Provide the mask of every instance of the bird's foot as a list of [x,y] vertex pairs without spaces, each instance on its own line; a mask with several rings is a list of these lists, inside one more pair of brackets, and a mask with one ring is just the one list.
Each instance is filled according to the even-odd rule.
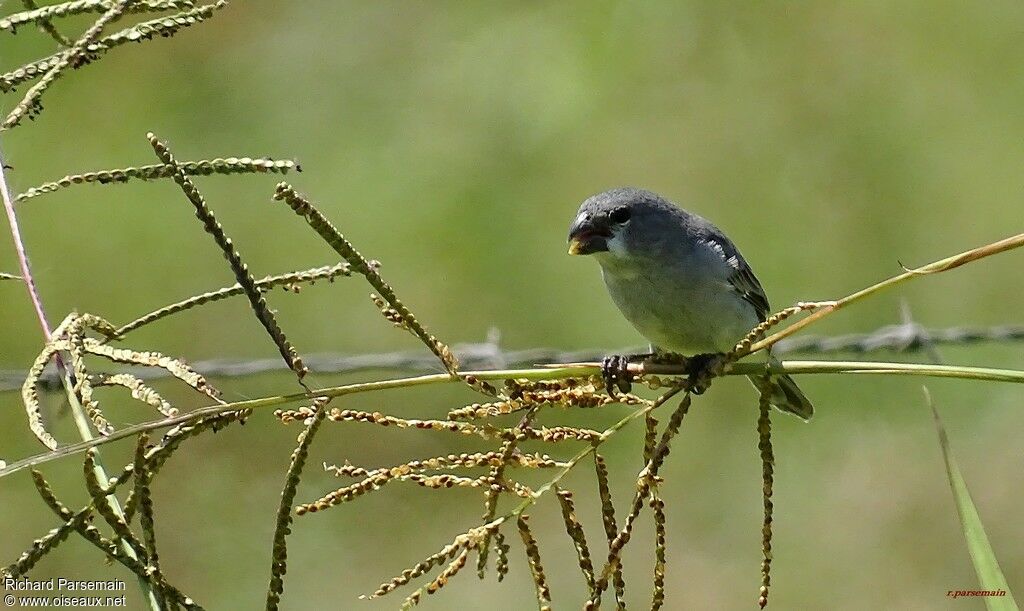
[[687,360],[686,369],[691,392],[698,395],[702,394],[710,386],[712,379],[724,373],[726,362],[726,355],[722,353],[702,353],[691,357]]
[[616,388],[623,393],[629,393],[631,389],[632,375],[628,369],[630,357],[622,355],[612,355],[602,358],[601,374],[607,393],[614,398]]

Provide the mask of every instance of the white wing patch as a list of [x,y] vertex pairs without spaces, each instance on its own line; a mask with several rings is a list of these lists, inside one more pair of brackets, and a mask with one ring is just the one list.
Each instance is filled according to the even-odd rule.
[[759,320],[764,320],[769,310],[769,303],[759,282],[748,265],[741,258],[735,247],[730,244],[728,248],[713,237],[703,237],[700,241],[707,245],[721,256],[723,260],[733,271],[729,278],[729,282],[742,298],[753,306]]
[[723,246],[718,242],[712,239],[703,239],[702,241],[719,254],[728,265],[734,269],[739,270],[741,266],[738,258],[736,255],[728,256]]

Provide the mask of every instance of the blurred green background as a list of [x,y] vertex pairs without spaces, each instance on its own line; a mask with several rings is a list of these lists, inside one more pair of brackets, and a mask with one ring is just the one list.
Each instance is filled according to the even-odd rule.
[[[741,246],[776,305],[840,296],[901,270],[1021,231],[1024,191],[1024,5],[1014,0],[829,3],[582,2],[434,3],[247,0],[234,3],[209,22],[170,39],[113,50],[103,61],[64,76],[44,98],[45,113],[2,138],[15,191],[74,172],[156,162],[143,134],[150,130],[169,140],[178,159],[264,155],[299,158],[305,171],[287,178],[316,201],[367,257],[381,259],[385,276],[432,331],[451,343],[480,341],[496,326],[506,348],[634,346],[639,339],[607,299],[595,262],[565,255],[565,233],[580,200],[623,183],[654,189],[716,222]],[[947,590],[976,588],[919,378],[821,376],[800,380],[819,410],[812,424],[776,417],[775,553],[773,609],[982,609],[982,599],[948,599]],[[52,322],[77,308],[121,323],[158,306],[234,282],[227,266],[174,184],[162,181],[105,187],[81,186],[23,204],[18,211],[38,282]],[[246,424],[192,441],[172,459],[154,485],[161,559],[169,578],[210,609],[257,609],[265,596],[274,515],[290,452],[298,431],[259,411]],[[761,508],[755,398],[747,383],[728,379],[696,402],[664,470],[669,532],[668,609],[750,609],[759,587]],[[480,518],[479,493],[397,485],[327,512],[298,519],[291,536],[284,608],[391,609],[412,589],[372,603],[355,598],[439,548]],[[1022,391],[1009,385],[930,380],[972,493],[1010,585],[1024,596]],[[831,318],[813,332],[853,333],[896,322],[901,298],[925,326],[1021,323],[1022,253],[1012,253],[901,287]],[[270,202],[275,176],[200,178],[200,187],[257,276],[336,262],[336,257],[287,208]],[[379,319],[360,280],[345,279],[292,294],[270,293],[282,325],[300,352],[371,352],[416,348],[415,340]],[[275,357],[276,350],[239,298],[172,318],[132,336],[127,344],[190,359]],[[318,469],[321,461],[379,466],[486,445],[444,435],[327,423],[314,448],[297,500],[312,500],[341,484]],[[423,609],[529,609],[536,605],[528,570],[516,539],[509,580],[479,582],[469,568]],[[8,563],[55,524],[24,472],[0,481],[0,559]],[[579,607],[585,590],[554,501],[536,507],[534,522],[557,609]],[[25,293],[17,282],[0,282],[0,368],[26,368],[43,344]],[[340,399],[335,406],[429,418],[475,399],[467,390],[438,388]],[[131,607],[142,603],[128,572],[104,564],[94,548],[74,539],[43,561],[33,575],[126,578]],[[18,393],[0,394],[0,457],[10,461],[42,450],[28,431]],[[624,560],[632,608],[649,604],[653,533],[647,512]],[[640,430],[629,430],[607,448],[621,511],[639,463]],[[29,29],[0,36],[0,60],[7,71],[55,49],[48,37]],[[296,391],[292,376],[282,373],[218,382],[229,400]],[[945,349],[949,362],[1024,368],[1019,345]],[[592,547],[599,551],[602,534],[590,470],[571,478]],[[68,502],[84,502],[80,462],[70,458],[44,469]],[[119,426],[153,419],[154,415],[108,391],[106,412]],[[554,410],[542,422],[605,425],[626,413],[618,406],[580,416]],[[75,437],[55,395],[47,400],[61,441]],[[16,272],[13,245],[0,237],[0,271]],[[357,376],[311,376],[321,386],[390,375],[382,372]],[[104,449],[110,464],[130,461],[131,443]],[[186,407],[203,403],[170,384],[159,386]],[[20,99],[23,90],[2,97],[5,112]]]

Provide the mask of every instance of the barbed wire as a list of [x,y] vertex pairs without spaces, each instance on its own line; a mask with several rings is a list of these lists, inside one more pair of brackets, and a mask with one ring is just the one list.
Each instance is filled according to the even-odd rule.
[[[968,327],[926,328],[914,322],[888,325],[869,333],[831,336],[799,336],[780,341],[773,350],[777,355],[801,353],[866,353],[882,351],[905,353],[923,350],[929,346],[957,344],[963,345],[987,342],[1011,342],[1024,340],[1024,325],[1003,325],[987,327]],[[571,351],[549,348],[506,350],[501,349],[499,332],[493,328],[484,342],[454,345],[454,351],[467,369],[502,369],[546,363],[596,361],[609,354],[629,354],[646,352],[647,348],[636,346],[623,349],[584,349]],[[388,353],[357,354],[323,353],[309,355],[303,359],[312,372],[318,374],[342,374],[376,370],[382,370],[430,373],[440,371],[435,357],[416,351],[397,351]],[[217,359],[194,362],[191,367],[208,377],[242,377],[286,370],[279,359]],[[20,389],[27,372],[20,370],[0,370],[0,393]],[[124,371],[144,380],[166,377],[167,373],[160,369],[128,367]],[[40,388],[46,390],[62,389],[59,374],[54,370],[46,372],[40,380]]]

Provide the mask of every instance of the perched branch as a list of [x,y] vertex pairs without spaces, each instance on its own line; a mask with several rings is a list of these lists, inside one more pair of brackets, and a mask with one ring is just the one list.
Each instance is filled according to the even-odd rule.
[[[8,463],[6,467],[0,469],[0,478],[21,470],[82,452],[88,449],[140,434],[192,422],[203,418],[240,410],[261,409],[321,397],[336,397],[351,394],[419,386],[462,382],[446,373],[352,384],[303,392],[207,406],[170,418],[124,427],[103,438],[62,446],[51,452]],[[1005,382],[1024,384],[1024,371],[949,365],[943,366],[905,363],[823,361],[786,361],[770,365],[771,374],[828,374],[847,373],[925,376]],[[481,380],[531,379],[536,380],[550,380],[599,375],[600,363],[584,363],[529,369],[461,371],[462,376],[474,376]],[[764,372],[763,363],[734,363],[725,375],[757,375]]]
[[[987,327],[958,326],[942,328],[928,328],[915,324],[886,325],[870,333],[829,336],[802,335],[782,340],[772,348],[775,355],[856,353],[865,354],[876,352],[916,353],[926,349],[927,345],[967,345],[981,343],[1017,342],[1024,340],[1024,325],[1002,325]],[[640,346],[570,351],[547,348],[503,350],[495,333],[483,343],[453,344],[452,349],[466,369],[498,369],[527,367],[540,363],[596,362],[608,354],[630,354],[643,352],[645,348]],[[302,359],[311,370],[321,374],[346,374],[374,370],[386,370],[420,373],[438,371],[436,357],[417,351],[397,351],[393,352],[361,354],[317,353],[305,355]],[[244,377],[287,370],[278,359],[217,359],[193,362],[193,368],[210,378]],[[163,307],[117,329],[119,336],[183,310],[243,293],[238,284]],[[296,274],[337,273],[348,276],[347,271],[340,271],[346,264],[269,277],[255,281],[260,289],[283,285],[288,290],[296,290],[297,283],[307,281]],[[0,370],[0,392],[19,389],[28,373],[20,370]],[[39,376],[39,388],[45,390],[57,390],[62,382],[56,372],[48,371]],[[158,369],[131,369],[126,371],[142,380],[162,378],[169,374]]]
[[1021,247],[1024,243],[1024,233],[1022,233],[951,256],[889,278],[835,301],[830,305],[750,346],[749,352],[753,352],[771,347],[782,339],[792,335],[801,329],[851,304],[885,289],[918,277],[948,271],[977,260]]

